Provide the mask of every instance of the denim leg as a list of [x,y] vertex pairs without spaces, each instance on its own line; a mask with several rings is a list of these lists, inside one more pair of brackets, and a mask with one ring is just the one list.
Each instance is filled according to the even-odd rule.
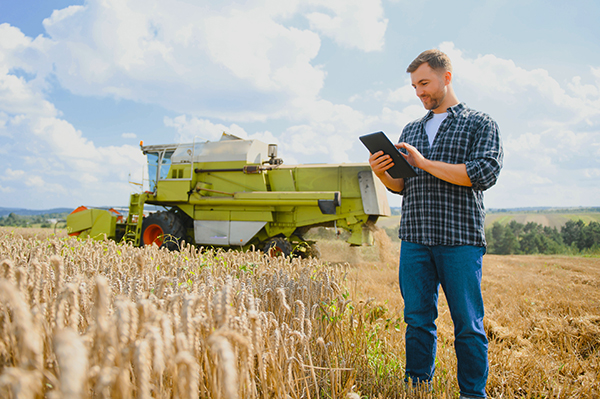
[[401,251],[399,273],[399,281],[401,292],[404,302],[404,320],[407,325],[405,337],[406,347],[406,378],[410,378],[416,383],[430,381],[434,372],[434,362],[436,353],[437,337],[436,327],[434,322],[438,315],[437,305],[439,284],[439,280],[430,248],[426,246],[403,241],[401,245]]
[[457,358],[457,377],[461,394],[472,397],[486,397],[485,388],[489,371],[487,354],[488,348],[488,343],[483,325],[484,309],[481,291],[482,258],[485,251],[485,247],[467,246],[448,247],[442,246],[432,247],[441,284],[447,299],[454,326],[455,340],[455,347]]

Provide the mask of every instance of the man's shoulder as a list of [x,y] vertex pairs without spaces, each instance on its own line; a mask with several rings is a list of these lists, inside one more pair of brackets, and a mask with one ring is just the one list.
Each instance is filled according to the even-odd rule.
[[486,120],[493,121],[492,117],[488,114],[484,112],[476,110],[467,106],[465,103],[461,103],[449,108],[448,112],[453,112],[456,117],[484,121]]

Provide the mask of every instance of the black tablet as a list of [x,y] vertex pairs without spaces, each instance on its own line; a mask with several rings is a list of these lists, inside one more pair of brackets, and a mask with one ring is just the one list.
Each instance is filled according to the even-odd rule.
[[394,164],[391,168],[387,170],[391,177],[396,178],[415,177],[416,173],[410,165],[384,133],[380,131],[358,137],[369,150],[371,154],[373,154],[381,150],[392,158]]

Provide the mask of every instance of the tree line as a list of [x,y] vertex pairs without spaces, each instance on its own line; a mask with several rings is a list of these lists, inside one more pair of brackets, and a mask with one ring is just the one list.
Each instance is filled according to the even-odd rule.
[[0,217],[0,226],[21,227],[28,227],[34,225],[41,225],[42,228],[47,228],[54,227],[54,224],[49,221],[49,219],[56,219],[63,220],[62,224],[60,225],[64,226],[64,219],[65,219],[67,214],[63,213],[54,213],[38,215],[18,215],[14,213],[11,213],[6,216]]
[[496,222],[490,227],[486,229],[486,239],[488,243],[487,252],[493,254],[595,254],[600,253],[600,223],[592,220],[587,224],[581,220],[574,221],[570,220],[559,230],[555,227],[544,226],[534,222],[523,224],[513,220],[506,225]]

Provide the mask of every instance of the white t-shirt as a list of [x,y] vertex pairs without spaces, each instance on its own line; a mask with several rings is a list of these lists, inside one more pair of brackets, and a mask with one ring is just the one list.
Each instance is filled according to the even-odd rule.
[[428,136],[430,146],[432,145],[435,137],[440,126],[443,121],[447,116],[447,112],[442,113],[434,113],[432,119],[428,120],[425,125],[425,129]]

